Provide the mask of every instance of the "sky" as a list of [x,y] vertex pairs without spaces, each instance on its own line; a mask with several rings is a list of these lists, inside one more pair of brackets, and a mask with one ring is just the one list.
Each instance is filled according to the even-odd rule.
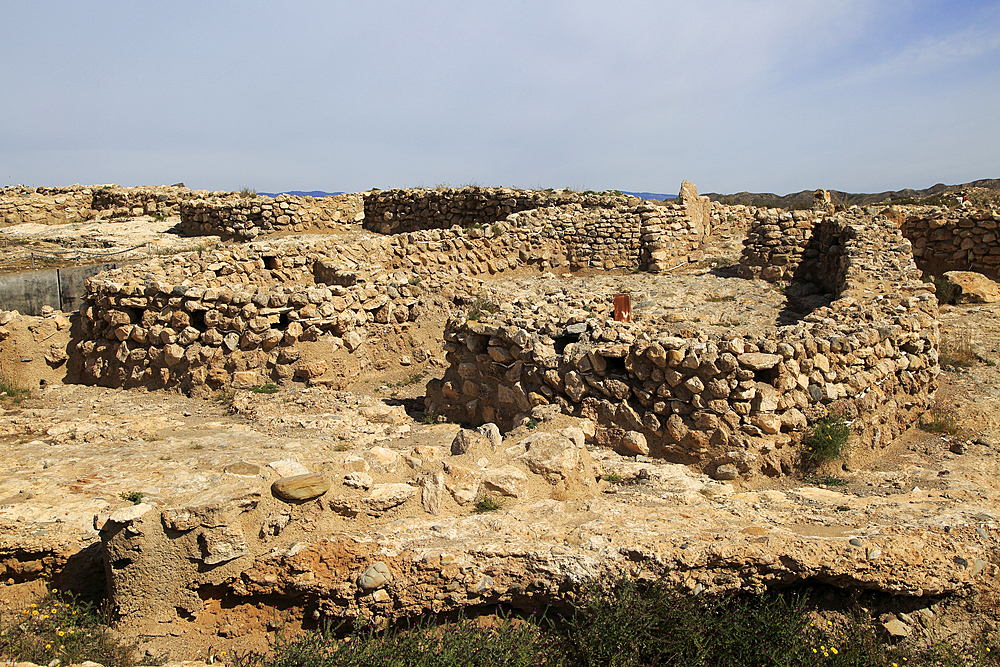
[[0,43],[0,183],[45,186],[116,183],[127,186],[183,183],[194,189],[362,191],[377,188],[480,185],[676,193],[682,178],[694,182],[701,192],[791,192],[820,188],[867,193],[1000,177],[1000,0],[651,0],[425,0],[307,1],[209,0],[77,1],[5,0]]

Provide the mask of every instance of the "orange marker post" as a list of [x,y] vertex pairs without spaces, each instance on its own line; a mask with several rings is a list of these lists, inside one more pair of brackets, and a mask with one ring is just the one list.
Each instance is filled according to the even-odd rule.
[[631,311],[630,296],[626,294],[619,294],[614,296],[613,305],[614,303],[614,320],[620,322],[631,322]]

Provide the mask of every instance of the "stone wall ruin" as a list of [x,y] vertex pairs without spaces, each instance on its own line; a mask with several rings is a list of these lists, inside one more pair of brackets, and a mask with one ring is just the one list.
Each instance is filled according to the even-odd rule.
[[[782,270],[767,274],[771,280],[810,274],[837,298],[794,324],[742,331],[735,327],[722,334],[701,332],[661,322],[614,323],[606,302],[593,301],[581,307],[525,310],[514,306],[486,320],[449,319],[445,335],[450,366],[443,380],[428,383],[427,409],[457,421],[472,423],[494,422],[507,430],[544,406],[600,423],[598,439],[625,452],[661,456],[713,471],[732,463],[744,474],[790,472],[798,457],[796,445],[808,423],[832,410],[854,420],[855,446],[879,448],[907,428],[926,406],[938,368],[939,333],[933,289],[921,282],[907,242],[890,219],[856,214],[819,218],[783,213],[773,218],[758,211],[758,223],[748,236],[742,272],[760,276],[773,265]],[[762,266],[780,254],[780,263]]]

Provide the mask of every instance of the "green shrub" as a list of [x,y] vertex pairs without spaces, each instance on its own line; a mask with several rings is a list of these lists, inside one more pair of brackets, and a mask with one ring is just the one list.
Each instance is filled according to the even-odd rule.
[[825,462],[838,458],[842,455],[849,436],[849,428],[840,414],[829,414],[815,423],[803,439],[802,444],[802,452],[803,458],[808,465],[817,466]]
[[256,386],[250,388],[250,391],[257,394],[273,394],[279,392],[279,388],[276,384],[270,383]]
[[930,433],[945,433],[951,435],[957,435],[960,430],[960,423],[956,414],[942,410],[939,408],[935,407],[921,416],[919,422],[920,429]]
[[606,576],[583,584],[568,617],[544,613],[519,619],[501,610],[491,618],[444,621],[429,616],[413,624],[377,629],[359,624],[349,633],[328,626],[294,637],[277,639],[269,656],[252,653],[234,657],[233,667],[407,666],[456,667],[470,665],[621,667],[657,666],[710,667],[782,667],[815,666],[886,667],[893,665],[976,666],[995,665],[996,644],[988,636],[975,634],[968,648],[941,641],[916,650],[889,644],[880,626],[866,613],[850,609],[836,622],[815,620],[809,593],[694,595],[661,581]]
[[130,502],[134,505],[138,505],[142,502],[144,495],[141,491],[129,491],[127,492],[121,492],[118,494],[120,499],[124,501]]
[[474,508],[474,512],[478,514],[495,511],[502,509],[503,505],[502,503],[495,494],[484,492],[477,499]]
[[328,630],[309,633],[279,642],[271,659],[239,660],[241,665],[264,665],[271,667],[402,667],[414,665],[425,667],[481,667],[506,665],[512,667],[556,667],[567,664],[557,636],[544,630],[537,619],[523,620],[501,613],[486,628],[472,618],[437,625],[432,617],[411,627],[392,629],[358,628],[348,638],[338,639],[336,633]]

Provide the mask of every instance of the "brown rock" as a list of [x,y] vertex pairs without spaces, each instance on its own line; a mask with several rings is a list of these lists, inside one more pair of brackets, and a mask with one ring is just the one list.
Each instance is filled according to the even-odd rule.
[[329,490],[331,483],[321,475],[316,473],[308,473],[279,479],[272,484],[272,493],[280,499],[292,502],[306,501],[324,494]]
[[958,303],[991,303],[1000,302],[1000,284],[979,273],[967,271],[950,271],[943,274],[948,283],[959,289],[956,299]]

